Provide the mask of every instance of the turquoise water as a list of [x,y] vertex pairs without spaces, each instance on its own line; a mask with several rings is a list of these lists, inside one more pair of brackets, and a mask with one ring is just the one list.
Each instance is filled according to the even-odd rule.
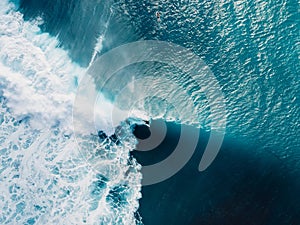
[[[7,9],[6,0],[2,3],[0,28],[1,64],[1,146],[0,189],[6,194],[0,195],[2,212],[0,224],[128,224],[139,223],[134,219],[142,217],[144,224],[299,224],[300,215],[298,199],[300,163],[300,84],[299,80],[300,64],[300,29],[299,2],[295,0],[286,0],[267,2],[261,0],[239,1],[135,1],[131,0],[111,1],[84,0],[79,1],[18,0],[13,8]],[[199,174],[197,167],[209,134],[207,130],[203,131],[196,152],[190,162],[175,176],[161,183],[141,188],[139,168],[135,160],[128,156],[130,150],[134,149],[135,141],[131,134],[122,145],[118,145],[111,139],[104,138],[104,144],[94,137],[82,137],[83,141],[95,155],[91,154],[91,162],[105,165],[99,174],[94,174],[76,152],[69,127],[73,98],[79,79],[93,60],[109,50],[122,44],[144,39],[167,41],[188,48],[205,61],[218,81],[226,102],[227,123],[225,141],[216,160],[207,171]],[[169,130],[167,138],[156,150],[147,153],[135,151],[131,153],[141,165],[154,163],[166,157],[177,142],[179,125],[168,123]],[[154,14],[158,11],[162,13],[159,22]],[[130,176],[121,179],[117,174],[126,174]],[[159,90],[159,86],[154,85],[152,90]],[[131,129],[124,125],[125,133]],[[197,125],[205,124],[206,119]]]
[[[227,102],[228,118],[227,131],[234,135],[247,137],[250,143],[261,144],[261,148],[270,151],[276,146],[278,157],[294,159],[299,157],[297,150],[300,144],[298,136],[299,126],[299,73],[300,69],[299,56],[299,5],[297,1],[277,1],[273,2],[255,1],[240,2],[226,1],[215,2],[203,1],[173,1],[169,2],[127,1],[106,2],[98,4],[94,1],[83,1],[79,3],[72,1],[26,1],[21,1],[21,11],[25,12],[25,17],[31,18],[41,15],[45,22],[42,28],[54,35],[58,35],[62,45],[70,51],[70,57],[84,65],[88,64],[97,41],[98,35],[105,34],[105,40],[103,44],[102,53],[120,44],[142,39],[154,39],[168,41],[187,47],[203,58],[219,81]],[[161,22],[157,22],[155,15],[156,10],[162,12]]]

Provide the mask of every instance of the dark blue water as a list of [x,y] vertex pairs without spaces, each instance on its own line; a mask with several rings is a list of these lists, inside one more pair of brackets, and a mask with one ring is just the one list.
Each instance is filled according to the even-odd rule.
[[[299,39],[300,35],[299,3],[295,0],[287,0],[269,2],[252,0],[243,2],[225,1],[221,2],[211,1],[121,1],[75,1],[21,0],[19,9],[28,21],[39,16],[45,21],[41,29],[60,39],[61,47],[68,50],[71,58],[80,65],[87,66],[91,59],[99,34],[106,37],[99,55],[121,44],[143,39],[151,39],[169,41],[189,48],[204,59],[218,80],[225,96],[228,113],[228,121],[225,141],[216,160],[207,171],[199,173],[197,167],[207,140],[203,136],[191,161],[175,176],[161,183],[143,188],[139,212],[145,224],[258,224],[300,224],[299,174],[300,170],[300,126]],[[139,162],[147,164],[163,158],[170,153],[178,138],[179,127],[170,123],[168,136],[159,148],[148,153],[132,152]],[[155,11],[161,11],[161,21],[157,22]]]
[[[143,187],[139,212],[145,224],[172,224],[176,225],[187,224],[194,225],[202,224],[217,225],[222,224],[227,225],[238,224],[253,225],[284,224],[299,224],[299,210],[300,201],[296,194],[300,187],[298,176],[292,173],[282,160],[267,152],[258,153],[256,145],[246,145],[247,140],[238,139],[227,136],[219,154],[211,166],[205,172],[199,172],[197,168],[205,147],[209,134],[203,130],[196,151],[189,163],[177,174],[164,182],[150,186]],[[170,149],[174,149],[180,134],[180,126],[170,123],[168,125],[169,132],[164,142],[157,148],[150,152],[133,151],[133,154],[143,166],[155,163],[166,158]]]

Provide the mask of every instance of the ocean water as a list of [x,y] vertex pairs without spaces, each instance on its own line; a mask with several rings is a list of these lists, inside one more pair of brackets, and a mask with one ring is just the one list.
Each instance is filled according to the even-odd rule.
[[[111,1],[88,0],[76,1],[23,0],[15,1],[2,0],[0,4],[0,94],[1,98],[0,137],[1,164],[0,169],[0,224],[9,224],[213,224],[300,224],[299,178],[300,172],[300,84],[299,80],[300,64],[300,27],[299,4],[296,0],[267,2],[259,0],[241,1],[135,1],[131,0]],[[201,96],[194,101],[195,113],[183,110],[174,123],[173,108],[164,107],[162,99],[151,98],[148,111],[138,113],[141,117],[122,118],[118,125],[119,137],[114,136],[115,128],[109,122],[108,113],[113,104],[113,99],[105,99],[103,105],[97,108],[99,123],[97,127],[99,134],[83,128],[75,135],[73,129],[73,104],[76,98],[76,91],[88,69],[100,56],[118,46],[140,40],[155,40],[171,42],[189,49],[206,63],[216,78],[224,96],[226,108],[226,132],[224,142],[217,158],[207,170],[200,173],[197,169],[210,133],[216,128],[210,122],[220,120],[208,113],[209,107]],[[160,183],[142,187],[141,165],[153,164],[167,157],[178,142],[183,123],[189,127],[190,136],[201,132],[196,151],[189,162],[174,176]],[[167,121],[168,133],[163,143],[152,151],[146,152],[134,151],[138,143],[132,128],[152,119]],[[188,90],[189,80],[183,79],[179,72],[163,68],[163,72],[157,73],[159,66],[146,64],[138,68],[128,67],[123,74],[139,73],[139,79],[145,79],[150,74],[155,78],[179,74],[176,81]],[[171,86],[163,86],[150,80],[152,94],[162,91],[168,94],[176,92]],[[198,93],[198,88],[193,86],[188,91],[192,97]],[[116,91],[111,88],[104,91],[110,96],[114,96]],[[147,130],[140,130],[135,135],[146,135]],[[119,80],[112,80],[110,88],[117,84]],[[203,79],[201,84],[205,87],[210,84]],[[83,116],[82,120],[88,124],[90,119]],[[161,14],[160,19],[155,18],[157,10]],[[127,101],[121,101],[126,109]]]

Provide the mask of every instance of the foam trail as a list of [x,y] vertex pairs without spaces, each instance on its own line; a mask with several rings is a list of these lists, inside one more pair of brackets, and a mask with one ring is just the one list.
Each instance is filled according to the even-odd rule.
[[110,23],[112,15],[113,15],[113,8],[111,8],[110,11],[110,13],[106,23],[105,24],[105,28],[102,34],[99,35],[97,39],[93,54],[92,55],[90,62],[88,67],[90,67],[95,60],[98,53],[101,53],[101,51],[103,47],[103,42],[105,39],[105,38],[109,23]]
[[85,142],[94,158],[102,166],[96,173],[83,158],[74,137],[72,129],[72,106],[76,91],[77,80],[81,79],[86,69],[72,63],[65,51],[57,47],[59,43],[56,39],[41,31],[37,25],[42,21],[27,22],[23,20],[22,14],[15,11],[15,6],[7,1],[0,1],[0,125],[0,217],[0,224],[135,224],[139,223],[134,215],[138,207],[138,201],[140,197],[141,175],[139,171],[140,166],[133,160],[129,158],[128,152],[134,148],[136,140],[131,133],[130,127],[126,122],[122,128],[127,139],[117,144],[108,138],[100,139],[96,136],[91,135],[83,136],[79,141]]

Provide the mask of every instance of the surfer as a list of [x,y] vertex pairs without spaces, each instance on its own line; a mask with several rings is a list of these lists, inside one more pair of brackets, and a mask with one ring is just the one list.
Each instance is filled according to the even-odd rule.
[[161,15],[159,11],[157,11],[156,14],[157,20],[160,21],[160,17]]

